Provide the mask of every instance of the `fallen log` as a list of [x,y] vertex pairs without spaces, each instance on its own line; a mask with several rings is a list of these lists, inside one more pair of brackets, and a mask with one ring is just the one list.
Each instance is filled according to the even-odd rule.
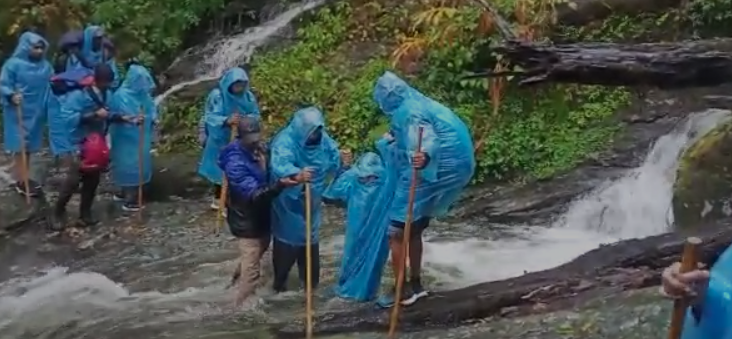
[[588,43],[566,44],[535,43],[512,40],[491,49],[502,55],[521,70],[503,73],[486,72],[472,75],[468,78],[486,77],[517,76],[520,85],[531,85],[545,82],[566,83],[611,86],[646,86],[664,89],[715,86],[732,81],[732,38],[666,43],[622,44],[612,43]]
[[[679,233],[670,233],[641,239],[635,239],[602,246],[558,267],[505,280],[483,283],[456,290],[435,293],[426,299],[410,307],[404,308],[400,317],[400,331],[411,331],[434,327],[455,327],[474,320],[493,316],[504,317],[546,312],[574,306],[600,296],[613,294],[625,290],[641,288],[657,285],[660,281],[660,271],[672,263],[679,260],[687,236]],[[353,332],[381,332],[388,328],[389,312],[375,309],[371,304],[362,308],[347,312],[323,314],[316,318],[314,332],[319,335],[335,334]],[[699,259],[710,266],[732,242],[732,228],[727,224],[694,234],[704,241],[699,248]],[[303,327],[300,322],[279,327],[273,327],[272,332],[279,338],[303,338]]]

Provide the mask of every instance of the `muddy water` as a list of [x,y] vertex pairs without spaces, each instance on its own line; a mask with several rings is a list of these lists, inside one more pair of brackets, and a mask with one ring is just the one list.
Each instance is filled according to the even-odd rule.
[[[235,242],[224,232],[214,233],[216,218],[207,208],[209,200],[181,200],[173,202],[151,204],[146,212],[145,230],[140,230],[133,218],[115,220],[114,225],[120,233],[113,241],[95,247],[93,256],[74,261],[71,267],[58,267],[48,263],[34,262],[31,267],[19,267],[17,277],[0,283],[0,339],[35,338],[63,339],[70,338],[125,339],[140,335],[149,338],[268,338],[267,323],[284,322],[302,315],[303,297],[300,291],[274,296],[265,286],[245,309],[234,310],[231,306],[232,292],[226,289],[236,256]],[[602,243],[663,232],[669,225],[670,195],[678,157],[689,141],[728,117],[727,111],[710,111],[696,115],[656,143],[643,165],[615,182],[609,182],[573,203],[568,212],[551,225],[492,225],[478,222],[459,224],[437,223],[429,230],[425,256],[429,286],[434,289],[455,288],[479,282],[510,277],[558,265]],[[462,328],[409,334],[409,338],[485,338],[487,333],[502,334],[496,337],[539,338],[581,338],[583,333],[594,330],[602,332],[609,326],[619,335],[617,331],[647,325],[638,319],[654,315],[663,320],[665,303],[655,299],[651,293],[628,296],[622,306],[602,302],[579,311],[553,314],[549,317],[484,322]],[[316,297],[316,309],[320,311],[346,309],[349,305],[333,298],[332,289],[343,242],[340,210],[329,210],[325,219],[321,248],[323,261],[322,286]],[[339,336],[335,338],[376,338],[384,335],[363,333]],[[586,320],[588,314],[599,314],[596,318]],[[129,239],[129,233],[140,233]]]

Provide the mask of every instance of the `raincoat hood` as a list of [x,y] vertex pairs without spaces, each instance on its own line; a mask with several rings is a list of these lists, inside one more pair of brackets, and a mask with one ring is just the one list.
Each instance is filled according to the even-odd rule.
[[138,65],[131,65],[121,86],[120,89],[125,91],[129,95],[139,99],[150,96],[155,87],[155,83],[151,74],[144,66]]
[[382,111],[388,116],[392,116],[405,100],[413,97],[415,90],[394,73],[388,71],[381,75],[377,80],[374,90],[374,100]]
[[104,29],[100,26],[93,25],[85,28],[83,32],[82,55],[91,62],[95,64],[101,62],[102,56],[102,49],[95,51],[93,48],[93,39],[96,37],[104,37]]
[[31,32],[24,32],[20,37],[17,45],[11,57],[23,59],[27,61],[32,61],[29,56],[31,50],[34,45],[41,43],[44,45],[44,57],[47,52],[48,48],[48,42],[41,36],[35,33]]
[[232,94],[229,90],[234,83],[238,81],[244,82],[246,84],[245,93],[249,88],[249,78],[247,73],[243,69],[236,67],[238,68],[233,68],[226,71],[219,81],[219,88],[223,95],[231,99],[236,100],[245,96],[236,96]]
[[377,154],[373,152],[368,152],[359,157],[355,164],[353,168],[356,175],[360,178],[365,178],[370,176],[374,176],[378,178],[381,178],[385,169],[381,157]]
[[[324,129],[324,118],[322,113],[318,108],[310,106],[296,111],[289,125],[291,132],[291,136],[296,143],[301,147],[305,147],[308,137],[319,127]],[[327,131],[323,130],[323,134],[325,135]]]

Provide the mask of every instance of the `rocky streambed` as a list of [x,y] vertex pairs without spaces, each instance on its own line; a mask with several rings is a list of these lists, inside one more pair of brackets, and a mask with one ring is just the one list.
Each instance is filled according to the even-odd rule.
[[[425,257],[430,287],[440,292],[403,312],[402,321],[406,337],[423,338],[443,337],[552,338],[615,337],[646,338],[663,332],[670,305],[655,295],[659,269],[677,259],[685,233],[671,232],[669,214],[679,161],[688,145],[695,149],[715,126],[723,126],[729,112],[704,110],[710,106],[702,98],[725,89],[701,89],[697,91],[643,93],[630,110],[618,115],[623,131],[610,150],[595,155],[575,169],[550,180],[511,186],[471,189],[451,218],[439,222],[429,234]],[[121,213],[109,194],[102,194],[95,208],[103,223],[100,227],[75,233],[48,234],[43,221],[47,205],[40,200],[30,210],[14,192],[0,192],[1,227],[5,232],[0,247],[0,338],[127,338],[137,335],[160,339],[174,335],[181,338],[301,337],[302,293],[295,292],[273,297],[266,288],[261,291],[262,301],[244,310],[231,309],[231,292],[226,289],[236,256],[235,243],[217,224],[215,215],[207,209],[206,186],[195,177],[195,160],[182,157],[160,158],[142,224],[134,216]],[[333,284],[342,243],[342,211],[328,209],[323,235],[324,287],[317,292],[318,335],[361,338],[382,337],[387,315],[366,306],[350,305],[334,299],[329,285]],[[732,240],[724,212],[699,222],[709,227],[687,230],[705,239],[704,259],[710,263]],[[53,200],[58,178],[51,169],[48,178],[48,199]],[[597,245],[630,239],[594,250]]]

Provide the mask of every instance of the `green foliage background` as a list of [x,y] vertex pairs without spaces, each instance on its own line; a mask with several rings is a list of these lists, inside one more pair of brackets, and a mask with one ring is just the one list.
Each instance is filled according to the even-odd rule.
[[[480,12],[467,2],[450,15],[449,28],[454,31],[448,43],[430,43],[404,76],[417,88],[454,109],[470,126],[481,144],[477,181],[547,177],[573,166],[610,143],[619,126],[614,113],[629,103],[631,93],[621,88],[549,85],[530,89],[517,88],[510,83],[505,88],[498,115],[493,118],[487,80],[466,81],[461,78],[469,69],[477,67],[490,68],[492,64],[474,65],[478,50],[496,37],[476,34]],[[253,63],[252,82],[271,131],[285,124],[298,103],[316,103],[326,114],[330,131],[343,146],[359,151],[370,149],[374,140],[386,130],[386,122],[373,103],[372,90],[376,78],[385,70],[393,70],[391,54],[403,43],[398,37],[408,35],[417,14],[438,5],[436,1],[353,0],[337,2],[320,10],[298,30],[298,36],[293,45],[256,56]],[[5,55],[12,51],[15,37],[24,27],[37,26],[53,41],[63,32],[89,22],[101,24],[114,36],[123,58],[135,55],[163,65],[179,52],[188,38],[234,1],[224,0],[0,0],[0,51]],[[685,36],[706,37],[732,31],[732,0],[691,1],[688,7],[655,15],[632,17],[614,16],[600,24],[577,29],[561,28],[551,33],[565,40],[669,40],[669,28],[678,29]],[[195,149],[195,126],[202,112],[201,101],[190,103],[171,102],[166,108],[164,127],[171,135],[163,149],[172,152]],[[418,29],[422,37],[435,40],[446,27],[437,26]],[[501,0],[495,2],[508,17],[514,12],[515,0]],[[492,125],[488,134],[481,133],[485,124]]]

